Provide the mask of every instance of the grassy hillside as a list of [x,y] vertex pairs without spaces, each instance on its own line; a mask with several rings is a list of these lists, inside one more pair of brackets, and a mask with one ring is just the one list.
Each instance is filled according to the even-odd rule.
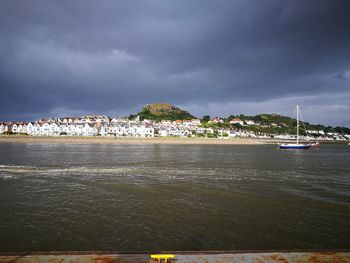
[[[253,116],[248,116],[240,114],[236,116],[232,115],[228,117],[228,121],[236,117],[237,117],[244,121],[247,120],[253,120],[263,126],[270,126],[268,127],[253,127],[245,126],[245,129],[255,130],[274,133],[285,133],[296,134],[296,126],[297,122],[295,118],[293,118],[276,114],[261,114]],[[302,134],[305,133],[305,129],[308,130],[312,130],[328,132],[337,132],[343,134],[350,134],[350,129],[346,127],[336,127],[326,126],[319,124],[315,125],[308,122],[300,122],[300,131]],[[276,125],[278,126],[271,126]]]
[[140,119],[147,119],[159,121],[162,120],[184,120],[196,118],[193,116],[187,111],[182,110],[178,108],[171,104],[165,103],[158,103],[156,104],[149,104],[144,106],[141,111],[136,115],[140,116]]

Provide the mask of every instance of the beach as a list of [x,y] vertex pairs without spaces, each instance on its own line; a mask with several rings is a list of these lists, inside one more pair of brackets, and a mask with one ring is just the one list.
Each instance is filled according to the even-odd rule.
[[108,137],[68,136],[53,137],[39,136],[15,136],[0,136],[0,143],[36,143],[41,144],[45,143],[64,144],[121,144],[125,145],[142,144],[190,144],[194,145],[201,144],[236,145],[251,145],[264,144],[262,140],[247,138],[248,139],[238,138],[226,139],[204,138],[191,138],[169,137],[151,137],[147,138],[127,137]]

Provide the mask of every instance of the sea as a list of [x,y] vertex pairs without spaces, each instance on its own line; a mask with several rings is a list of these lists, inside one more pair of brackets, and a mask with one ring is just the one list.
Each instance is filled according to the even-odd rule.
[[262,250],[321,250],[350,248],[350,145],[324,145],[308,150],[280,150],[274,145],[177,145],[157,144],[137,145],[0,143],[0,252],[67,251],[155,251]]

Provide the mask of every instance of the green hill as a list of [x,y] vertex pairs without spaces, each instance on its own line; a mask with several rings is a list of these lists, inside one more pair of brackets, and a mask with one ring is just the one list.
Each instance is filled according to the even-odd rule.
[[296,126],[296,119],[289,117],[276,114],[260,114],[253,117],[253,119],[257,122],[259,122],[263,124],[270,124],[274,123],[279,124],[284,124],[292,127]]
[[171,104],[165,103],[158,103],[156,104],[148,104],[143,107],[141,111],[137,114],[140,118],[141,119],[147,119],[159,121],[162,120],[184,120],[196,118],[193,116],[187,111],[182,110],[178,108]]
[[[231,115],[227,118],[230,120],[236,117],[240,118],[242,121],[249,120],[253,120],[263,126],[271,126],[269,127],[262,128],[245,126],[244,128],[250,130],[267,132],[276,133],[287,133],[294,134],[296,131],[296,126],[297,122],[295,118],[290,117],[276,114],[260,114],[253,116],[247,116],[242,114],[237,116]],[[346,127],[336,127],[326,126],[319,124],[315,125],[308,122],[300,122],[300,130],[301,134],[305,134],[305,130],[311,130],[329,132],[337,132],[341,134],[350,134],[350,129]],[[277,127],[272,127],[273,124],[277,124]]]
[[253,116],[249,116],[241,114],[242,115],[230,115],[228,118],[228,120],[230,120],[237,117],[238,119],[239,117],[242,121],[249,120],[253,120],[261,124],[266,124],[266,125],[274,123],[281,123],[286,124],[289,126],[296,126],[296,119],[289,117],[281,115],[275,114],[261,114]]

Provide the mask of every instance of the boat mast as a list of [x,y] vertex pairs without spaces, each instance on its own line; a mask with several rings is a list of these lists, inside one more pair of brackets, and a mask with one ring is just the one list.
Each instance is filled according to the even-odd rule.
[[299,144],[299,105],[297,105],[297,144]]

